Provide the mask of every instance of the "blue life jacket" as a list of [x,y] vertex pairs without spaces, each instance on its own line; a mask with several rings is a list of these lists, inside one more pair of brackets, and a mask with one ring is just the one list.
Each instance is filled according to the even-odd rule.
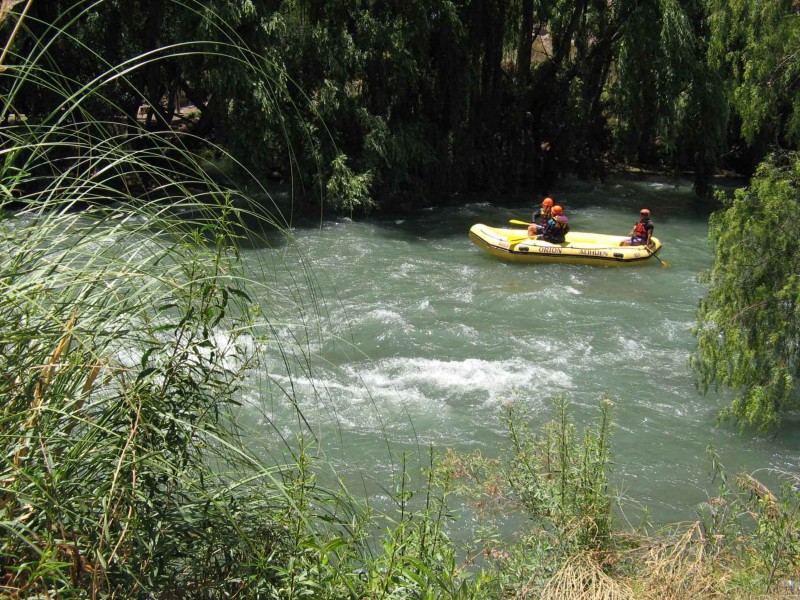
[[558,215],[550,218],[543,232],[543,239],[552,243],[563,243],[565,240],[565,236],[569,231],[568,217],[562,215]]

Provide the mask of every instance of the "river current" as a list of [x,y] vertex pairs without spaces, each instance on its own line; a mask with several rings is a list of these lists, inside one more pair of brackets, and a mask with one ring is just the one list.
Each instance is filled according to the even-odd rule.
[[573,229],[627,235],[642,207],[650,208],[663,249],[659,256],[672,265],[666,268],[655,261],[616,268],[558,264],[507,265],[471,243],[467,230],[476,222],[505,227],[509,219],[527,220],[540,198],[479,197],[405,218],[324,221],[293,228],[291,242],[246,251],[245,258],[276,298],[269,311],[272,353],[252,379],[247,402],[255,443],[272,452],[278,435],[291,441],[300,427],[314,433],[317,447],[343,478],[377,498],[388,488],[404,451],[424,462],[429,447],[496,456],[505,442],[502,406],[511,400],[526,405],[541,424],[555,416],[550,398],[564,394],[571,402],[577,427],[595,420],[602,397],[613,400],[613,482],[631,503],[647,506],[656,523],[695,519],[697,506],[716,492],[707,447],[712,444],[729,474],[746,471],[774,483],[773,469],[796,472],[800,454],[798,421],[789,422],[775,436],[741,435],[734,426],[717,423],[717,412],[731,399],[717,392],[699,395],[688,360],[697,343],[692,333],[696,308],[706,291],[696,276],[711,265],[712,253],[707,237],[709,212],[691,192],[688,182],[640,178],[591,184],[569,181],[549,193],[563,206]]

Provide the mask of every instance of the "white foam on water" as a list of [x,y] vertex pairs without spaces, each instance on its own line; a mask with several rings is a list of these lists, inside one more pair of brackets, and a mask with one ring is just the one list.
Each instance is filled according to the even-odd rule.
[[626,335],[624,336],[620,336],[618,340],[621,346],[631,357],[638,356],[646,349],[635,337]]
[[475,299],[475,287],[463,287],[461,288],[452,288],[444,292],[442,295],[449,299],[457,299],[459,302],[469,304]]
[[461,323],[455,323],[447,326],[448,329],[454,334],[467,340],[472,341],[479,339],[479,332],[473,327],[467,324]]
[[[290,435],[297,422],[291,417],[299,410],[303,416],[315,429],[321,425],[334,425],[348,429],[355,429],[365,426],[369,429],[376,429],[380,424],[380,420],[371,409],[372,400],[368,391],[360,382],[345,383],[322,375],[311,379],[303,375],[291,376],[279,373],[271,373],[268,378],[278,386],[270,389],[252,388],[243,398],[246,403],[266,413],[273,423],[285,423],[289,428],[286,433]],[[292,390],[293,402],[286,397],[282,390]]]
[[418,270],[418,266],[412,262],[405,262],[393,264],[392,269],[387,274],[388,278],[396,280],[399,279],[406,279],[410,277]]
[[401,325],[405,328],[411,328],[411,327],[407,320],[399,313],[395,311],[386,309],[377,309],[366,312],[358,322],[371,321],[376,321],[385,324],[397,324]]
[[418,328],[409,322],[407,318],[397,311],[385,308],[380,308],[367,311],[351,320],[352,331],[355,336],[357,346],[361,346],[361,342],[369,344],[370,340],[376,340],[380,341],[396,339],[399,335],[404,338],[414,333]]
[[247,396],[248,401],[264,408],[275,423],[289,422],[296,407],[285,398],[279,388],[292,390],[296,398],[297,406],[314,429],[335,427],[353,431],[380,431],[408,432],[410,418],[430,435],[437,436],[463,429],[466,407],[481,408],[494,412],[497,407],[509,401],[538,402],[543,397],[537,390],[547,389],[548,393],[573,386],[572,379],[565,370],[550,368],[534,364],[523,358],[496,360],[467,359],[463,360],[409,359],[396,357],[358,366],[351,364],[335,371],[317,372],[314,379],[271,372],[269,378],[278,384],[272,400],[265,396]]
[[459,210],[459,214],[467,215],[471,215],[482,214],[486,208],[492,207],[492,203],[488,202],[474,202],[463,205]]
[[664,334],[667,339],[671,341],[675,341],[691,335],[691,331],[695,324],[694,322],[684,321],[664,320],[659,327],[659,333]]
[[553,383],[557,380],[570,386],[570,378],[564,373],[553,373],[544,368],[534,365],[522,358],[498,360],[469,359],[454,361],[419,358],[393,358],[382,360],[371,368],[361,369],[360,376],[373,392],[381,390],[401,392],[404,399],[410,391],[413,397],[426,402],[436,402],[442,399],[470,397],[485,398],[500,394],[508,394],[518,387],[549,381]]

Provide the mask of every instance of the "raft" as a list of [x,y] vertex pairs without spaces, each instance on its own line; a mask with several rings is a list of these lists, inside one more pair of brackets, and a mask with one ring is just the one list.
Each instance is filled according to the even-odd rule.
[[569,232],[564,243],[554,244],[540,239],[528,238],[526,229],[512,229],[496,228],[481,224],[476,224],[471,227],[469,234],[472,241],[491,255],[509,262],[530,263],[559,263],[614,266],[644,263],[652,259],[660,251],[662,244],[657,238],[652,236],[650,246],[619,246],[622,241],[630,239],[629,236],[612,235],[584,232]]

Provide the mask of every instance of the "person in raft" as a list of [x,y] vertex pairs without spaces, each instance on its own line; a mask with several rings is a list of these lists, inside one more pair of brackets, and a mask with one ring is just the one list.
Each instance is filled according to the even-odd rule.
[[549,219],[542,232],[542,239],[552,243],[559,244],[565,242],[565,236],[569,231],[568,218],[563,213],[562,206],[556,205],[552,207],[551,219]]
[[537,234],[542,233],[551,216],[551,210],[554,204],[553,198],[547,197],[542,202],[540,208],[533,215],[532,222],[528,228],[528,236],[532,237]]
[[636,223],[629,234],[630,240],[623,240],[620,245],[623,246],[631,246],[642,245],[649,246],[654,229],[654,225],[650,217],[650,210],[644,207],[640,212],[640,219]]

